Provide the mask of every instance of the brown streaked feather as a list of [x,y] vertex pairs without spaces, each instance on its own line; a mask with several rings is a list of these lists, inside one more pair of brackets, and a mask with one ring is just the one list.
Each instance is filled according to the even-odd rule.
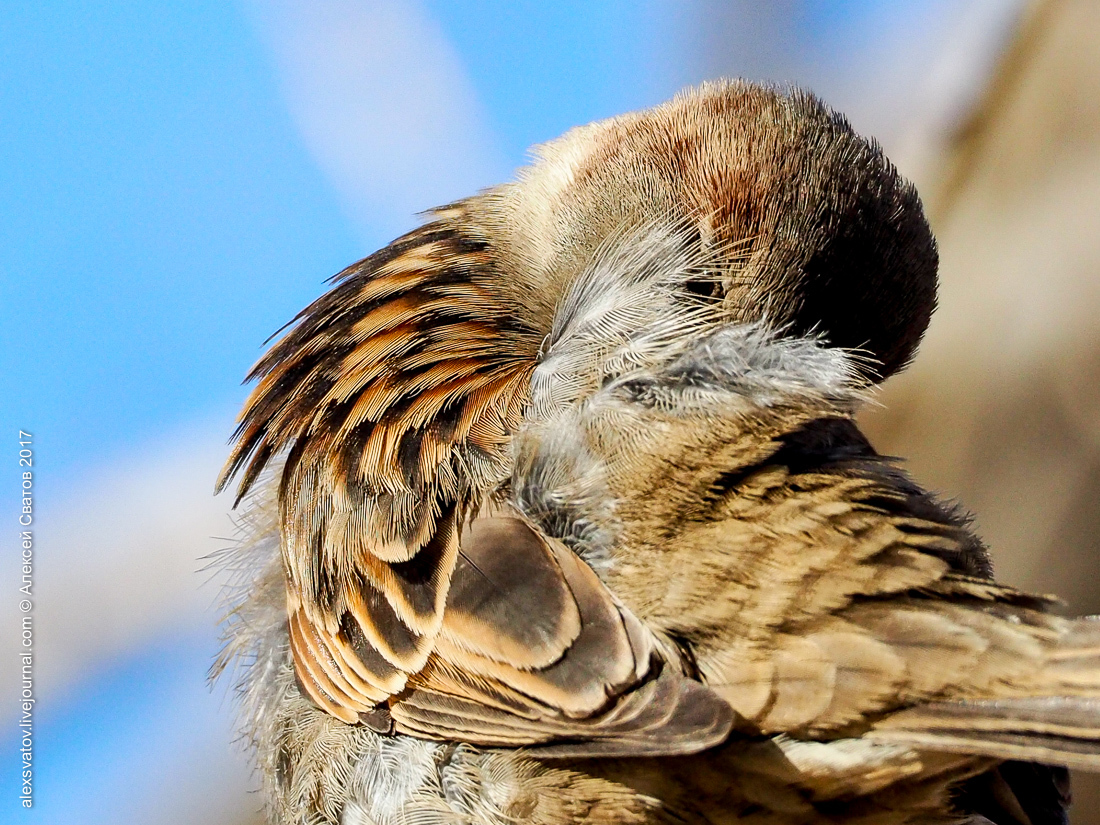
[[1096,744],[1100,734],[1100,623],[1095,618],[1065,620],[1004,602],[976,611],[954,602],[941,608],[955,624],[966,624],[984,639],[987,651],[968,675],[973,682],[945,697],[956,700],[929,702],[905,709],[878,722],[870,734],[877,739],[954,752],[978,753],[1000,758],[1032,760],[1095,771],[1100,769],[1100,755]]
[[530,697],[504,682],[471,673],[462,669],[460,665],[436,656],[429,663],[419,678],[432,684],[432,691],[445,695],[464,698],[479,705],[499,710],[523,719],[535,720],[546,714],[546,706],[533,702]]
[[502,709],[494,704],[429,689],[416,689],[392,708],[397,730],[426,738],[455,739],[490,747],[525,746],[553,743],[532,752],[540,757],[637,756],[677,755],[696,753],[722,743],[729,735],[735,716],[729,706],[701,684],[671,672],[662,672],[650,681],[621,696],[608,712],[585,719],[572,719],[546,712],[534,716],[534,704],[522,709]]
[[770,706],[766,708],[760,723],[762,729],[771,732],[798,729],[824,714],[831,704],[836,676],[836,664],[828,658],[825,651],[808,638],[788,637],[772,657],[773,669]]
[[390,711],[397,730],[422,737],[459,740],[483,745],[510,746],[569,741],[568,753],[636,755],[690,753],[715,745],[727,736],[735,717],[728,705],[708,689],[680,674],[680,662],[664,659],[652,635],[616,601],[590,569],[562,544],[547,539],[518,517],[489,517],[476,520],[464,534],[461,559],[456,567],[442,629],[426,669],[410,678],[411,691],[391,700]]
[[289,625],[291,649],[294,653],[297,674],[303,687],[319,706],[343,721],[351,723],[357,720],[359,712],[370,710],[377,703],[370,701],[351,685],[347,674],[308,623],[302,620],[300,610],[291,614]]
[[441,618],[449,585],[450,574],[456,562],[459,544],[458,538],[456,505],[452,504],[436,518],[434,531],[419,551],[406,560],[390,562],[387,566],[391,577],[382,591],[399,619],[416,632],[427,634]]
[[551,552],[544,541],[523,521],[513,518],[480,518],[466,528],[461,543],[463,548],[449,594],[443,630],[460,645],[473,654],[527,670],[545,668],[562,657],[581,631],[581,617],[575,601]]
[[902,744],[937,751],[985,755],[993,758],[1032,761],[1088,771],[1100,771],[1100,757],[1095,743],[1100,736],[1096,721],[1100,713],[1100,701],[1093,699],[1056,700],[1054,696],[1024,699],[1003,699],[974,702],[940,703],[921,705],[891,716],[867,735],[876,741]]
[[831,627],[813,635],[814,643],[836,667],[836,676],[829,706],[812,721],[815,728],[823,730],[835,729],[859,719],[865,714],[892,704],[896,689],[906,677],[905,663],[887,645],[852,626],[839,622],[835,628]]
[[443,622],[443,610],[458,551],[458,525],[488,487],[505,474],[507,437],[518,422],[527,394],[527,380],[541,339],[495,298],[489,283],[494,276],[493,252],[481,234],[463,224],[464,206],[457,205],[444,218],[420,228],[340,274],[333,289],[297,316],[290,331],[256,364],[249,377],[258,382],[241,415],[234,447],[218,485],[243,470],[238,494],[243,496],[273,457],[287,453],[279,491],[285,562],[295,630],[292,645],[301,681],[324,708],[347,720],[403,688],[406,678],[424,667]]
[[404,687],[406,675],[385,660],[372,647],[364,652],[356,624],[348,619],[348,613],[335,633],[312,623],[304,616],[304,611],[291,605],[289,624],[291,635],[291,646],[306,668],[310,670],[316,683],[323,687],[330,696],[350,698],[359,712],[366,710]]
[[[481,622],[461,621],[452,625],[449,605],[434,655],[471,674],[503,683],[562,715],[580,718],[591,716],[605,709],[614,697],[630,689],[637,681],[638,661],[647,662],[652,654],[652,638],[645,638],[645,648],[635,649],[620,612],[605,587],[568,549],[548,541],[519,519],[501,519],[513,523],[500,530],[471,530],[470,539],[479,539],[488,546],[469,551],[476,560],[492,552],[508,556],[520,548],[521,559],[544,568],[541,578],[555,576],[568,591],[568,600],[543,599],[526,605],[518,599],[496,600]],[[556,647],[557,653],[546,667],[536,668],[497,660],[470,651],[480,643],[463,637],[462,629],[484,623],[497,628],[506,622],[530,626],[535,633],[543,634],[551,645],[544,645],[544,656]],[[484,589],[461,581],[451,591],[457,595],[481,596]],[[576,611],[580,632],[573,638],[556,633],[562,625],[571,630],[569,620]],[[473,565],[462,567],[463,575],[482,579],[483,572]],[[524,540],[512,545],[508,539],[525,532]],[[472,612],[471,606],[457,608],[456,615]],[[550,614],[555,608],[565,613],[564,618]],[[415,677],[414,684],[431,675]]]
[[355,628],[362,637],[362,644],[378,653],[384,659],[407,673],[415,672],[426,662],[431,649],[431,639],[419,634],[398,618],[395,612],[380,590],[364,582],[360,582],[360,586],[350,591],[348,597],[348,607],[344,615],[343,623]]
[[604,731],[599,728],[600,719],[575,732],[576,741],[559,743],[535,749],[533,753],[543,758],[606,758],[686,755],[700,752],[726,741],[737,715],[711,691],[699,683],[683,677],[663,674],[659,678],[624,698],[616,715],[607,720]]

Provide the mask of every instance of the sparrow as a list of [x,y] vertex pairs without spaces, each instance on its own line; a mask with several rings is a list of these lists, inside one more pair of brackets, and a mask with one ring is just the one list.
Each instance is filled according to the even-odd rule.
[[515,181],[435,210],[424,225],[337,275],[332,290],[304,310],[248,376],[257,383],[242,412],[218,489],[237,476],[249,534],[232,556],[240,579],[216,673],[237,662],[244,733],[255,750],[272,822],[285,823],[758,823],[1064,823],[1068,799],[1065,766],[1100,770],[1100,622],[1056,616],[1053,600],[996,583],[987,552],[962,512],[922,489],[861,435],[854,418],[878,384],[910,362],[935,306],[937,251],[917,193],[874,144],[812,95],[731,81],[706,84],[655,108],[576,128],[542,148]]

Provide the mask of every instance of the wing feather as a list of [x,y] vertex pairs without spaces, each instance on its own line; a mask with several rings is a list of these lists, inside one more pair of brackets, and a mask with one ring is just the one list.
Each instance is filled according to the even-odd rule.
[[527,393],[527,380],[541,339],[492,296],[493,253],[485,239],[463,221],[464,208],[460,205],[340,274],[333,289],[299,314],[284,337],[257,363],[248,377],[258,382],[243,410],[219,488],[240,471],[239,501],[274,457],[286,453],[279,491],[292,645],[299,679],[323,708],[346,720],[402,690],[410,676],[424,667],[443,623],[443,612],[459,546],[458,525],[477,504],[469,490],[487,488],[504,473],[508,435],[518,422]]
[[669,656],[645,627],[618,603],[590,569],[562,544],[549,540],[519,517],[479,518],[464,534],[461,559],[456,569],[440,636],[426,668],[409,680],[411,691],[389,703],[396,730],[424,737],[460,740],[482,745],[509,746],[554,743],[547,756],[615,753],[625,755],[692,753],[716,745],[727,737],[735,718],[731,708],[713,692],[683,675],[680,661]]

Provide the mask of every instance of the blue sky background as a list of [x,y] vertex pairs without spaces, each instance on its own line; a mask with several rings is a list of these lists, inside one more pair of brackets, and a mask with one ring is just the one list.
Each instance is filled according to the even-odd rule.
[[0,419],[36,432],[43,483],[58,481],[194,418],[230,410],[241,400],[240,379],[266,337],[318,291],[319,280],[363,252],[326,183],[313,165],[282,104],[266,54],[237,7],[223,2],[136,3],[10,5],[0,20],[3,67],[0,89],[4,125],[0,148],[0,220],[6,240],[0,247],[0,298],[6,390],[0,398]]
[[[782,3],[789,16],[778,25],[745,11],[746,26],[778,40],[760,67],[706,46],[706,3],[662,2],[385,2],[440,41],[468,110],[454,115],[467,137],[438,133],[440,153],[474,147],[460,191],[446,174],[408,183],[430,200],[409,206],[372,179],[384,180],[391,158],[349,146],[327,148],[310,137],[309,91],[310,52],[287,51],[288,21],[302,10],[291,0],[237,4],[197,0],[189,3],[138,2],[9,4],[0,18],[0,345],[3,363],[0,511],[7,559],[17,500],[16,429],[34,432],[39,523],[77,525],[37,548],[42,565],[100,567],[113,545],[108,535],[84,550],[81,515],[96,509],[94,494],[158,485],[155,480],[118,487],[148,462],[171,468],[169,448],[188,454],[192,438],[223,440],[245,392],[239,382],[272,333],[323,290],[323,280],[415,223],[411,212],[499,181],[526,158],[527,147],[577,124],[658,102],[688,83],[731,70],[786,81],[879,44],[877,38],[945,6],[943,1],[893,3],[894,29],[871,1]],[[184,611],[167,630],[152,622],[137,647],[116,646],[40,686],[36,810],[16,813],[15,739],[0,736],[0,821],[88,823],[207,821],[221,797],[202,789],[218,782],[195,765],[233,765],[223,692],[209,696],[201,682],[214,645],[213,616]],[[81,592],[71,570],[51,573],[57,610],[79,611],[98,591]],[[338,169],[349,158],[361,160],[363,211]],[[372,3],[324,0],[337,14],[373,8]],[[382,105],[363,114],[384,134],[390,114]],[[195,497],[212,490],[213,469],[195,475]],[[157,545],[138,536],[139,551],[156,559]],[[820,75],[844,95],[843,75]],[[124,510],[114,527],[124,534],[130,521]],[[256,808],[255,797],[235,803],[242,811]],[[368,77],[362,99],[373,101]],[[420,156],[408,168],[429,168]],[[136,575],[130,591],[147,586]]]

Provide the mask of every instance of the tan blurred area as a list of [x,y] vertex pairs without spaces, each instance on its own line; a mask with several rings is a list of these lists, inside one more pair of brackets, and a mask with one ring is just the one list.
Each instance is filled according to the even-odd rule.
[[941,253],[939,306],[915,363],[887,384],[879,399],[884,408],[870,411],[864,422],[879,450],[906,457],[910,471],[924,484],[960,499],[972,512],[994,555],[999,577],[1018,585],[1059,593],[1073,612],[1100,612],[1100,209],[1100,4],[1092,0],[1047,0],[1027,13],[981,104],[950,146],[937,183],[922,187]]
[[[1072,613],[1100,613],[1100,3],[1095,0],[1043,0],[1027,9],[978,106],[950,142],[936,176],[921,188],[941,248],[940,303],[917,359],[907,372],[889,382],[879,400],[884,406],[867,414],[864,424],[879,451],[906,457],[909,470],[922,484],[958,499],[975,514],[978,529],[991,548],[999,579],[1024,588],[1060,594]],[[1100,776],[1077,777],[1072,821],[1079,825],[1100,824]]]

